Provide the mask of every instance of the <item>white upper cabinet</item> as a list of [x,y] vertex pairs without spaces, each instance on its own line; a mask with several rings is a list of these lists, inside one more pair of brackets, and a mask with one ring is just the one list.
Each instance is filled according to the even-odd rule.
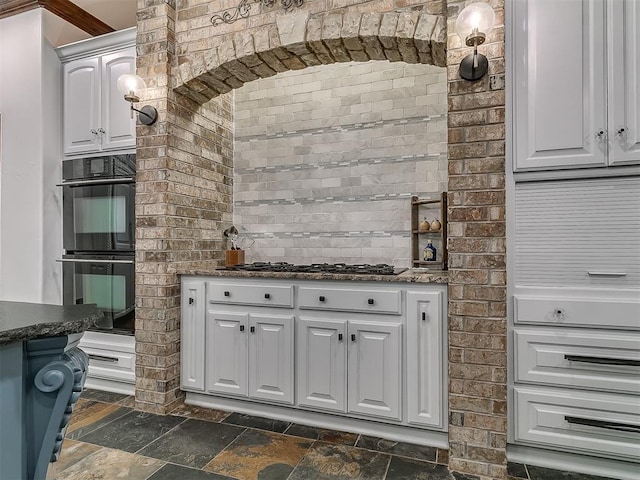
[[634,163],[638,163],[640,155],[640,4],[637,0],[627,0],[620,2],[609,2],[607,13],[613,26],[608,33],[608,55],[614,65],[619,67],[611,69],[608,88],[609,96],[609,116],[608,121],[611,147],[609,159],[609,165],[618,165]]
[[637,32],[639,7],[634,0],[609,1],[601,0],[567,1],[547,0],[529,0],[525,2],[513,2],[514,116],[514,171],[528,171],[610,166],[640,162],[639,127],[640,103],[638,82],[640,38]]
[[65,155],[72,155],[114,150],[135,148],[135,120],[130,113],[129,103],[125,101],[116,84],[119,76],[126,73],[135,73],[136,54],[135,47],[131,46],[114,51],[68,61],[63,66],[63,147]]

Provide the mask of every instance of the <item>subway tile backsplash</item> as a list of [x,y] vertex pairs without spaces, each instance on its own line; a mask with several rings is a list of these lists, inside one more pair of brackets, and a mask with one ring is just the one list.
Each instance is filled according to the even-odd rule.
[[447,186],[446,73],[443,68],[399,63],[370,62],[327,65],[288,72],[249,83],[235,91],[234,188],[234,222],[243,236],[252,238],[256,243],[246,252],[246,261],[385,263],[407,268],[410,264],[410,195],[436,198]]

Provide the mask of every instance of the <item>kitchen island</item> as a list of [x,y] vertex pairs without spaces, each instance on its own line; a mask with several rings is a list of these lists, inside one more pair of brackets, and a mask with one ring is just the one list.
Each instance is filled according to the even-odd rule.
[[64,306],[0,301],[0,478],[27,480],[45,478],[49,463],[56,459],[62,442],[62,436],[72,408],[80,394],[88,360],[85,354],[76,347],[84,331],[102,318],[102,314],[93,304]]

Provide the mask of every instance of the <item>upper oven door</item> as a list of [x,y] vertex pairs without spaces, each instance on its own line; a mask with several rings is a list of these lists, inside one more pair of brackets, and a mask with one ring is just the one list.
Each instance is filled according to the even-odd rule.
[[90,252],[94,253],[133,252],[135,244],[135,182],[131,179],[97,179],[91,180],[68,181],[63,184],[63,246],[67,253]]

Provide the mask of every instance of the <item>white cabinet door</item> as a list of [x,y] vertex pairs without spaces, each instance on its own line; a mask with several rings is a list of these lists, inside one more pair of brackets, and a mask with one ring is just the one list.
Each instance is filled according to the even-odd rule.
[[253,398],[289,404],[293,404],[294,399],[293,390],[293,334],[294,316],[287,316],[260,314],[250,314],[249,323],[249,396]]
[[391,324],[353,321],[349,321],[348,326],[349,341],[348,358],[348,412],[396,420],[401,420],[401,387],[402,383],[401,352],[401,324]]
[[310,319],[298,318],[297,326],[297,403],[302,406],[342,412],[346,412],[346,321],[342,320]]
[[131,118],[130,103],[124,100],[123,94],[117,88],[117,80],[120,75],[135,73],[136,65],[136,55],[135,46],[130,48],[102,56],[101,75],[102,75],[101,88],[102,115],[100,129],[102,150],[129,148],[135,147],[136,135],[135,129],[136,125],[135,116]]
[[443,297],[442,292],[431,292],[409,291],[407,295],[407,342],[406,346],[407,374],[407,419],[409,423],[439,428],[443,427],[443,400],[444,382],[443,351],[444,347],[443,338],[446,334],[445,321],[442,313]]
[[608,53],[611,65],[609,87],[609,142],[610,148],[609,165],[618,165],[640,163],[640,3],[636,0],[623,0],[608,2]]
[[64,65],[63,70],[63,144],[64,154],[76,154],[95,151],[99,148],[99,141],[98,132],[101,113],[100,108],[100,82],[99,59],[95,58],[83,59],[70,62]]
[[206,388],[208,392],[247,396],[248,392],[247,371],[247,336],[248,314],[226,313],[208,310],[206,316]]
[[514,166],[516,171],[602,166],[606,165],[607,140],[606,109],[605,22],[605,0],[565,1],[549,0],[513,1],[514,17],[514,117],[515,153]]
[[181,383],[182,387],[189,390],[204,391],[205,326],[205,288],[204,281],[186,281],[182,283],[181,294]]

